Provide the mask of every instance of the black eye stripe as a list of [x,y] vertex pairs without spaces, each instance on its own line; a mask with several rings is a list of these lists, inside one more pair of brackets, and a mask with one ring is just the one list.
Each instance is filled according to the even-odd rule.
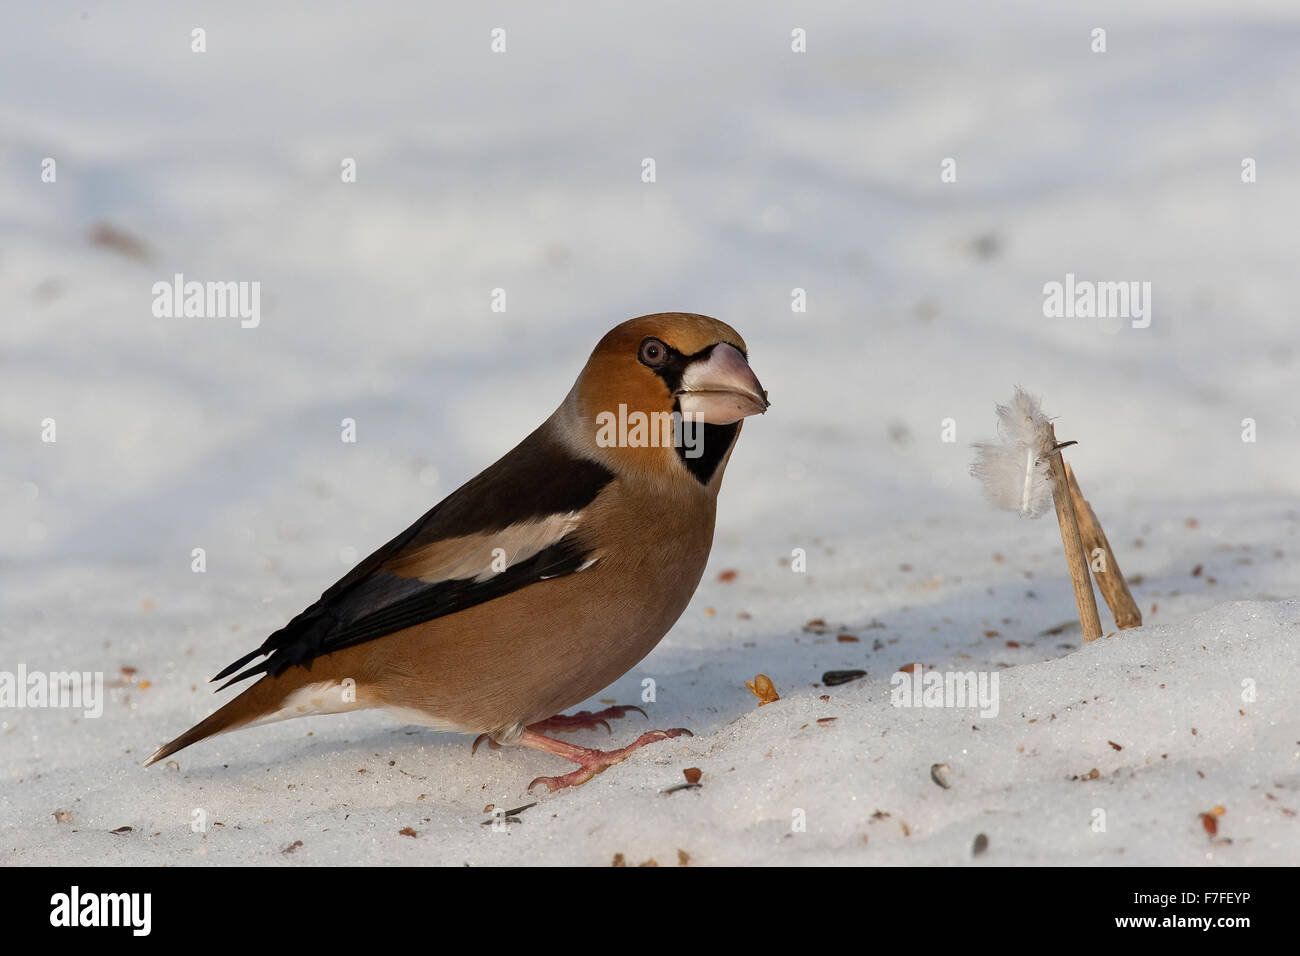
[[[710,345],[690,355],[684,355],[658,338],[649,337],[644,339],[638,349],[638,359],[664,381],[671,393],[675,393],[680,387],[686,367],[698,361],[707,361],[716,346]],[[644,359],[644,348],[653,341],[665,349],[665,358],[657,364],[651,364]],[[742,356],[746,355],[742,350]]]

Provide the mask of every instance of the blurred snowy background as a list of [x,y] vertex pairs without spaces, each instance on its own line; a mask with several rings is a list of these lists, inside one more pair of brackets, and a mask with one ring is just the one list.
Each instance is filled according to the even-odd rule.
[[[1228,3],[773,4],[536,5],[95,3],[7,5],[0,40],[0,670],[103,670],[113,688],[101,719],[58,710],[0,710],[0,860],[7,862],[609,862],[613,855],[699,862],[961,862],[984,831],[988,862],[1295,862],[1300,802],[1296,532],[1300,525],[1300,364],[1294,307],[1300,180],[1300,14],[1293,2]],[[692,607],[657,651],[602,697],[634,702],[644,675],[660,682],[653,726],[692,726],[698,737],[653,747],[580,789],[546,798],[503,835],[480,825],[482,805],[518,806],[529,779],[569,768],[534,752],[468,753],[468,742],[362,715],[285,723],[216,739],[179,754],[180,771],[139,768],[142,757],[216,706],[204,681],[298,611],[363,556],[518,441],[559,403],[598,337],[623,318],[665,310],[703,311],[739,328],[774,408],[748,427],[726,477],[711,568]],[[1043,396],[1149,623],[1081,651],[1074,609],[1055,524],[990,511],[967,468],[1015,383]],[[890,709],[888,675],[910,662],[1004,672],[1000,717]],[[1087,280],[1152,282],[1152,324],[1043,316],[1043,286],[1070,273]],[[261,322],[153,316],[153,283],[185,278],[261,282]],[[759,712],[742,682],[761,670],[786,699]],[[705,770],[703,790],[658,797],[692,765]],[[823,670],[866,668],[867,679],[822,689]],[[1198,816],[1226,805],[1216,845]],[[935,762],[955,768],[951,791],[928,779]],[[807,575],[781,564],[797,546],[808,550]],[[191,833],[196,806],[225,826]],[[357,420],[358,442],[340,442],[342,419]]]

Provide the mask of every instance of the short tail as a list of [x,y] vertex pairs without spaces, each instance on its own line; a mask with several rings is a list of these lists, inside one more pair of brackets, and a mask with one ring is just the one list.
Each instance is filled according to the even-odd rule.
[[275,678],[264,677],[206,718],[154,752],[142,765],[146,767],[206,738],[274,717],[290,692],[285,682]]

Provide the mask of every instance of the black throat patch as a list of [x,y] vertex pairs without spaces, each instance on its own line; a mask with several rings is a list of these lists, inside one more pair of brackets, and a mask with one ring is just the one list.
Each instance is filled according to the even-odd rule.
[[[701,453],[694,457],[688,457],[686,443],[678,444],[676,451],[683,463],[702,485],[707,485],[735,440],[739,429],[738,423],[719,425],[704,423],[702,435],[697,434],[697,443],[690,451]],[[653,371],[665,382],[671,394],[679,390],[687,366],[697,361],[707,361],[715,346],[710,346],[688,357],[668,345],[669,357],[663,366]],[[681,416],[680,402],[674,398],[673,412],[680,420]],[[698,424],[682,422],[682,427],[699,428]]]
[[[709,483],[721,462],[736,439],[739,428],[739,423],[719,425],[704,423],[702,441],[693,449],[703,452],[696,457],[687,457],[685,443],[677,447],[678,456],[689,471],[705,486]],[[675,410],[680,412],[678,405],[674,403]]]

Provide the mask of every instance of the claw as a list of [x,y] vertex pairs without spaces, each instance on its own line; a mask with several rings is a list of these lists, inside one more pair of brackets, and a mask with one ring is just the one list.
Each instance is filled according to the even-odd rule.
[[591,729],[602,727],[611,735],[612,731],[608,721],[622,718],[630,711],[636,711],[648,720],[646,712],[636,705],[618,705],[596,712],[584,710],[571,715],[556,715],[548,719],[529,725],[530,728],[540,733],[549,732],[566,732]]
[[683,736],[694,736],[686,728],[674,728],[669,730],[657,730],[644,733],[630,745],[613,751],[602,751],[579,747],[546,737],[530,729],[526,731],[520,742],[531,747],[560,755],[579,765],[578,769],[565,775],[535,778],[528,786],[529,791],[543,783],[550,792],[584,783],[625,759],[642,746],[662,740]]
[[472,755],[476,754],[477,750],[482,743],[486,740],[491,750],[501,749],[501,745],[487,733],[483,733],[476,738],[472,745]]

